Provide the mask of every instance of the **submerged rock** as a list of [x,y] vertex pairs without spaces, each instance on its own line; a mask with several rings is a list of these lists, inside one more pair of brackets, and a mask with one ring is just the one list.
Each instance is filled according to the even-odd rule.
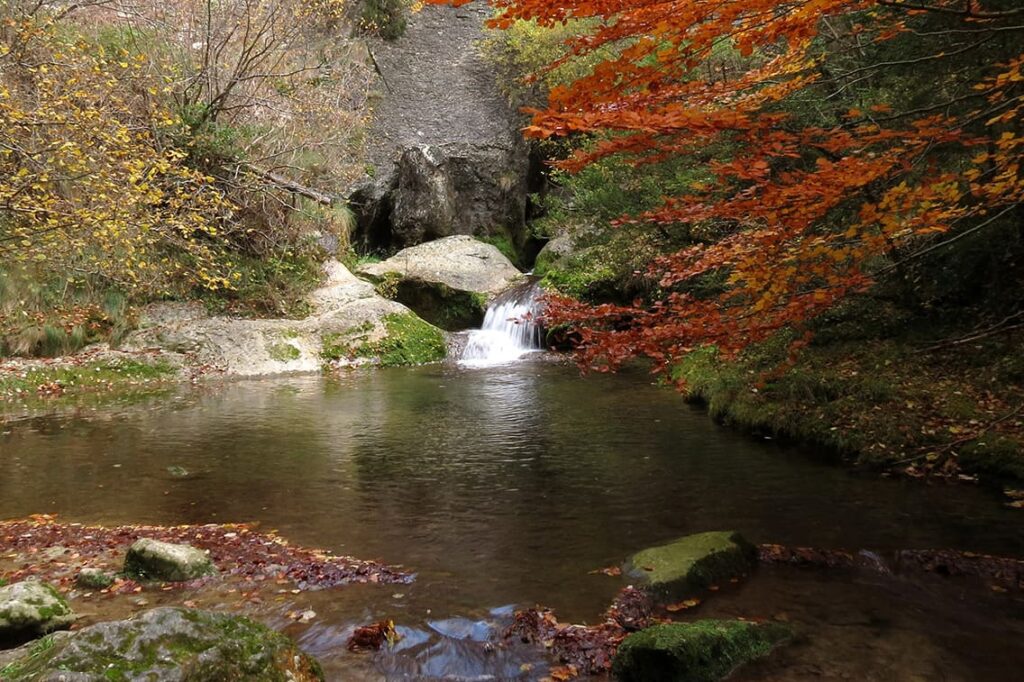
[[683,537],[671,543],[643,550],[630,557],[626,565],[626,574],[657,598],[667,600],[680,599],[692,593],[751,571],[757,563],[757,549],[737,533],[730,531],[719,531],[702,533]]
[[13,681],[46,679],[175,682],[209,682],[227,680],[244,680],[256,682],[311,682],[325,679],[317,662],[297,648],[287,637],[247,618],[182,608],[156,608],[129,620],[96,624],[75,632],[47,637],[25,648],[22,655],[3,668],[4,679]]
[[32,580],[24,581],[0,587],[0,639],[21,639],[69,627],[76,617],[66,601],[55,588],[48,584]]
[[453,330],[478,326],[482,322],[488,300],[523,278],[522,273],[494,246],[467,236],[452,236],[405,249],[385,261],[365,265],[359,269],[360,273],[378,282],[381,287],[390,287],[395,299],[410,308],[426,320],[444,329]]
[[137,579],[173,582],[186,581],[217,574],[217,571],[212,561],[204,551],[187,545],[170,543],[144,538],[135,542],[129,549],[125,558],[124,571],[127,575]]
[[101,590],[110,587],[114,582],[114,576],[99,568],[93,567],[85,567],[79,573],[76,578],[76,584],[79,588]]
[[725,677],[739,666],[768,654],[777,646],[791,637],[790,629],[778,624],[757,624],[745,621],[704,620],[691,623],[672,623],[657,625],[630,635],[621,643],[613,662],[612,672],[620,682],[715,682]]

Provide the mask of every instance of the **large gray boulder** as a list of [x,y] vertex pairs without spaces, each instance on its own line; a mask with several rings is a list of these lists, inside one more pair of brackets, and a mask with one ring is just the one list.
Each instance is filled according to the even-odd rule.
[[51,585],[33,580],[28,580],[0,587],[0,640],[15,640],[38,635],[68,627],[75,620],[75,616],[65,599]]
[[779,624],[758,624],[746,621],[701,620],[696,622],[660,624],[630,635],[621,643],[613,660],[613,675],[621,682],[717,682],[745,663],[765,656],[791,636],[789,629]]
[[362,266],[358,272],[389,288],[395,299],[404,304],[428,321],[444,329],[453,330],[478,326],[483,318],[487,301],[522,279],[523,275],[495,246],[467,236],[451,236],[404,249],[387,260]]
[[474,2],[459,9],[429,5],[411,16],[405,34],[397,40],[374,42],[368,45],[379,74],[380,99],[374,110],[367,151],[372,173],[349,192],[349,200],[359,219],[353,242],[367,250],[400,248],[455,234],[505,236],[518,245],[524,242],[529,150],[520,132],[522,118],[501,95],[491,66],[481,57],[475,44],[484,36],[483,24],[490,11],[486,2]]
[[136,579],[172,582],[180,582],[215,575],[218,571],[205,551],[187,545],[169,543],[148,538],[142,538],[133,543],[127,553],[124,565],[124,573]]
[[59,633],[22,648],[16,658],[0,669],[0,678],[14,682],[33,680],[58,680],[92,682],[146,680],[150,682],[208,682],[224,680],[243,680],[255,682],[312,682],[324,679],[319,665],[286,637],[246,618],[217,613],[179,608],[157,608],[128,620],[96,624],[71,633]]
[[634,554],[626,563],[625,574],[656,598],[669,601],[683,598],[712,585],[719,584],[748,573],[756,567],[757,549],[734,531],[717,531],[686,536],[670,543],[646,549]]
[[[333,260],[325,263],[325,282],[310,294],[311,315],[301,320],[277,319],[243,319],[208,315],[201,307],[191,303],[158,303],[143,309],[138,330],[129,335],[123,345],[130,350],[156,348],[180,354],[182,365],[216,369],[231,376],[256,376],[294,372],[314,372],[329,364],[358,364],[379,362],[382,352],[404,342],[395,335],[396,322],[415,317],[408,308],[379,294],[371,284],[354,276],[342,263]],[[339,340],[344,340],[345,355],[338,354]]]

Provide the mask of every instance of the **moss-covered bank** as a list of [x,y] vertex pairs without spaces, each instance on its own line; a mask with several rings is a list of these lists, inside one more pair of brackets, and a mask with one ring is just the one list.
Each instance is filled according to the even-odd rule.
[[873,335],[864,317],[839,316],[823,323],[813,343],[786,362],[790,336],[784,335],[753,348],[732,362],[723,361],[711,348],[692,353],[674,368],[674,378],[685,380],[688,398],[706,404],[714,419],[759,434],[784,437],[823,448],[857,465],[918,475],[929,473],[956,475],[981,474],[1004,479],[1024,480],[1024,387],[1024,334],[1004,334],[938,348],[936,339],[960,339],[960,332],[908,322],[901,328]]

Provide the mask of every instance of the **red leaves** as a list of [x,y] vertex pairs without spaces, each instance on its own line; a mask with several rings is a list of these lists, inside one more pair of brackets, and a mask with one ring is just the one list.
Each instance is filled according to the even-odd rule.
[[[627,46],[572,84],[553,90],[546,109],[532,111],[526,134],[535,138],[595,133],[600,141],[558,163],[569,172],[617,154],[637,162],[656,161],[675,154],[702,158],[708,148],[723,142],[735,150],[709,166],[715,179],[693,186],[689,195],[669,197],[661,208],[624,221],[659,225],[714,226],[723,238],[682,251],[655,263],[652,273],[666,291],[654,305],[612,308],[584,306],[554,297],[546,316],[549,325],[565,325],[579,335],[581,363],[606,372],[632,357],[647,356],[663,369],[689,349],[712,344],[728,357],[790,325],[799,325],[871,284],[867,264],[1024,200],[1024,176],[1020,172],[1024,138],[1010,129],[972,137],[964,132],[969,123],[1007,127],[1024,115],[1018,84],[1024,81],[1024,55],[997,66],[973,88],[992,114],[933,114],[957,109],[939,105],[900,113],[890,103],[833,98],[835,127],[800,127],[780,111],[779,102],[798,101],[797,108],[825,97],[809,88],[829,79],[818,34],[821,26],[848,25],[848,33],[828,39],[855,38],[858,49],[897,38],[912,41],[906,8],[876,13],[876,0],[826,0],[798,5],[780,0],[725,0],[714,4],[678,1],[625,3],[606,0],[500,0],[498,24],[529,18],[544,26],[571,18],[598,17],[605,21],[570,44],[573,55],[586,55],[611,45]],[[953,178],[941,173],[942,163],[976,147],[987,148],[985,157]],[[722,293],[699,300],[680,292],[713,273],[727,279]],[[731,43],[747,59],[730,62],[731,72],[715,76],[715,47]],[[883,66],[867,58],[835,86],[844,89]],[[997,12],[971,16],[973,26],[1000,20]],[[921,63],[941,58],[922,43]]]
[[378,650],[386,643],[393,645],[397,641],[401,639],[395,628],[393,620],[386,620],[373,624],[357,627],[348,640],[347,647],[350,651],[373,650]]
[[[255,583],[275,580],[279,583],[293,583],[297,590],[320,589],[354,583],[411,583],[412,575],[382,564],[345,557],[335,557],[317,550],[288,546],[286,542],[272,533],[261,533],[246,525],[158,526],[125,526],[109,528],[59,523],[52,516],[38,515],[26,520],[0,521],[0,542],[17,555],[36,555],[21,573],[25,576],[34,575],[53,582],[71,582],[82,565],[101,566],[117,571],[129,544],[142,536],[169,542],[189,544],[208,551],[212,559],[221,571]],[[137,584],[129,580],[118,580],[108,593],[122,593],[136,590]],[[65,548],[62,554],[45,560],[38,556],[44,548]]]
[[620,591],[613,603],[605,613],[603,622],[594,626],[571,625],[560,623],[551,610],[539,608],[515,612],[513,623],[503,634],[504,639],[517,639],[525,643],[544,644],[566,667],[553,669],[551,678],[556,680],[555,669],[564,675],[592,674],[603,674],[610,670],[612,660],[619,644],[629,632],[641,629],[653,623],[651,600],[646,594],[632,587],[627,587]]

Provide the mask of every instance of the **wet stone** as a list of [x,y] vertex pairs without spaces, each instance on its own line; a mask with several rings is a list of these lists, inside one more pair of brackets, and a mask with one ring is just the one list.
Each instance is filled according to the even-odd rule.
[[202,550],[183,544],[174,544],[146,538],[142,538],[131,545],[125,558],[124,572],[135,579],[171,582],[181,582],[214,575],[218,572],[208,555]]
[[0,587],[0,640],[15,640],[43,634],[70,626],[75,617],[66,601],[55,588],[48,584],[32,580],[28,580]]

